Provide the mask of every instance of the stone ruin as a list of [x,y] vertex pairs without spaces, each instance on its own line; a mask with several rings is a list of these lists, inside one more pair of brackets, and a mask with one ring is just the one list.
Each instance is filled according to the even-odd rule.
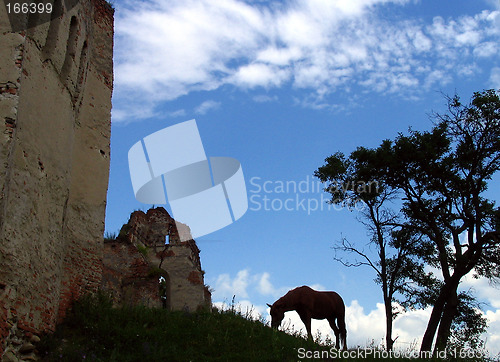
[[211,305],[211,294],[208,288],[204,283],[204,273],[202,269],[199,255],[200,251],[192,237],[187,226],[176,222],[162,206],[148,210],[146,214],[142,211],[136,211],[132,213],[127,224],[123,225],[119,235],[114,239],[105,241],[104,246],[103,267],[101,288],[110,294],[115,304],[122,305],[143,305],[151,307],[161,307],[172,310],[194,311],[202,307]]
[[2,129],[0,133],[0,356],[5,360],[32,359],[38,334],[53,331],[57,323],[62,320],[74,301],[84,294],[98,291],[101,277],[105,208],[109,174],[111,98],[113,87],[113,8],[104,0],[82,0],[76,1],[52,0],[53,10],[59,15],[51,21],[36,13],[22,13],[15,16],[21,31],[11,26],[5,3],[0,5],[0,125]]

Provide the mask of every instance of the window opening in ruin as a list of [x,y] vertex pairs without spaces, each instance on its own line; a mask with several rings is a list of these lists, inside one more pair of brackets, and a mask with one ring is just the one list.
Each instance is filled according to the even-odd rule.
[[[74,96],[73,97],[73,101],[75,104],[78,99],[84,83],[85,82],[87,66],[88,66],[87,61],[87,41],[84,41],[80,56],[79,69],[78,68],[77,82]],[[105,153],[101,150],[101,154]]]
[[159,293],[160,299],[162,303],[162,308],[165,309],[167,308],[168,302],[167,304],[168,292],[168,288],[166,279],[162,276],[160,276],[159,279]]
[[[58,17],[54,17],[50,23],[49,28],[45,42],[42,52],[45,59],[43,60],[49,59],[56,47],[59,35],[59,27],[62,20]],[[63,14],[63,9],[62,0],[55,0],[53,7],[55,13],[59,14]]]
[[61,73],[63,80],[65,81],[71,71],[72,65],[75,60],[76,52],[78,37],[78,21],[75,15],[71,19],[68,39],[66,52],[65,59]]
[[169,243],[169,235],[168,233],[165,237],[165,244],[168,245]]

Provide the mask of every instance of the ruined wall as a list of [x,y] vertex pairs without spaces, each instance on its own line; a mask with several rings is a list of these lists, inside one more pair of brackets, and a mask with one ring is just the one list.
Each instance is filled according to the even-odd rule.
[[[208,289],[204,284],[204,273],[202,269],[199,255],[200,251],[191,236],[187,226],[175,222],[164,208],[158,207],[147,212],[137,211],[133,212],[128,223],[124,225],[117,239],[105,243],[103,262],[103,274],[102,285],[103,289],[110,291],[115,301],[120,304],[138,304],[152,306],[162,306],[158,291],[158,281],[160,276],[164,276],[166,283],[166,303],[165,307],[174,310],[186,310],[193,311],[202,306],[211,304],[211,295]],[[179,233],[186,234],[188,241],[180,242]]]
[[[162,301],[159,294],[159,281],[160,273],[150,265],[144,256],[137,248],[137,247],[125,238],[119,238],[121,239],[105,241],[104,247],[102,289],[108,292],[115,304],[126,305],[143,305],[149,307],[158,308],[162,307]],[[167,278],[169,277],[164,273]]]
[[[12,348],[25,336],[54,329],[56,322],[62,318],[71,302],[85,292],[96,290],[100,284],[105,205],[109,171],[110,117],[112,86],[113,11],[105,0],[81,0],[71,9],[65,9],[66,1],[54,0],[53,7],[62,11],[62,16],[27,30],[15,32],[10,28],[5,6],[0,5],[0,119],[5,126],[0,138],[0,355],[5,352],[13,354]],[[34,14],[22,19],[28,24]]]

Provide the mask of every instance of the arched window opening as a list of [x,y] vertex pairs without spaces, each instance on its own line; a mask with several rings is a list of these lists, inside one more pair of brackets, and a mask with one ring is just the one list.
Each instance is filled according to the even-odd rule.
[[88,48],[87,41],[85,41],[82,48],[80,56],[79,66],[76,84],[75,94],[73,96],[73,101],[75,104],[78,100],[85,83],[87,71],[87,58]]
[[50,23],[49,28],[45,42],[42,51],[43,56],[45,60],[49,59],[52,55],[57,45],[58,40],[59,36],[59,30],[61,22],[61,18],[59,14],[63,14],[63,9],[62,0],[55,0],[53,6],[53,10],[52,19]]
[[168,277],[160,276],[159,279],[159,295],[163,310],[164,309],[170,309],[170,287]]
[[66,51],[64,64],[62,69],[61,74],[63,81],[65,81],[70,73],[75,59],[77,47],[78,37],[78,20],[75,15],[71,19]]

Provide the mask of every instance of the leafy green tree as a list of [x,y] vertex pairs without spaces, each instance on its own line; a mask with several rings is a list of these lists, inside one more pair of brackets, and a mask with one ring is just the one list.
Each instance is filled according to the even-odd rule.
[[[402,200],[401,212],[404,222],[395,221],[392,226],[399,227],[416,236],[417,246],[413,248],[415,255],[426,263],[438,269],[441,273],[439,284],[436,277],[416,274],[414,268],[411,276],[413,280],[428,286],[419,296],[433,302],[433,309],[422,341],[421,350],[430,351],[437,332],[435,349],[440,350],[445,349],[455,317],[458,315],[459,300],[458,287],[463,277],[471,272],[492,279],[500,276],[500,209],[494,207],[494,203],[485,198],[484,194],[492,177],[500,168],[500,97],[494,90],[475,92],[470,103],[462,104],[458,96],[448,99],[448,113],[443,115],[435,114],[436,123],[431,131],[421,132],[411,130],[407,136],[400,134],[394,141],[386,140],[376,149],[358,148],[350,157],[354,160],[346,166],[346,172],[355,165],[357,180],[377,180],[385,189],[399,192]],[[325,179],[337,177],[335,172],[340,172],[339,160],[343,158],[334,156],[326,160],[327,164],[317,171]]]
[[443,284],[434,303],[433,309],[421,346],[421,350],[430,350],[437,330],[436,349],[440,350],[445,348],[458,305],[457,289],[462,278],[472,271],[490,278],[498,277],[500,270],[500,232],[495,226],[498,221],[498,210],[494,209],[494,204],[483,196],[492,177],[500,168],[500,98],[494,90],[474,94],[470,104],[462,104],[458,96],[448,99],[448,114],[436,115],[437,123],[431,132],[413,132],[408,136],[399,136],[391,147],[390,166],[379,173],[390,185],[401,190],[404,195],[403,211],[409,220],[413,229],[419,232],[435,246],[428,259],[441,269]]

